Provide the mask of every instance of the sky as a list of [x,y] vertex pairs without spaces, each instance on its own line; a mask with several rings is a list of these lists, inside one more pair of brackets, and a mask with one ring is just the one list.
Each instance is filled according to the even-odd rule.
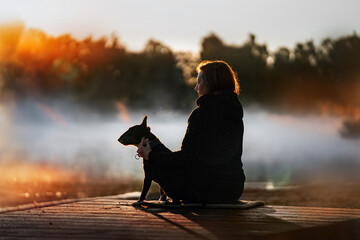
[[266,43],[271,51],[283,46],[291,48],[298,42],[302,42],[313,39],[317,45],[326,37],[335,38],[360,32],[360,0],[234,0],[184,0],[180,1],[170,0],[13,0],[0,0],[0,24],[16,21],[23,21],[26,27],[40,29],[54,36],[69,33],[78,39],[82,39],[90,35],[97,38],[115,33],[119,36],[121,42],[129,49],[135,51],[141,50],[150,38],[160,41],[176,51],[199,51],[202,38],[213,32],[223,39],[225,43],[240,45],[248,39],[249,32],[255,34],[259,43]]

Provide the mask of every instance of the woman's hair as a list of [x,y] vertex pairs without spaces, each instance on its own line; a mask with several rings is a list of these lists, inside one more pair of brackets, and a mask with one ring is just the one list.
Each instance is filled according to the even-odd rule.
[[198,74],[201,70],[203,73],[203,78],[209,92],[214,92],[222,90],[227,90],[235,92],[237,94],[239,94],[240,88],[238,82],[237,74],[234,71],[229,65],[229,64],[224,61],[218,60],[204,60],[195,68]]

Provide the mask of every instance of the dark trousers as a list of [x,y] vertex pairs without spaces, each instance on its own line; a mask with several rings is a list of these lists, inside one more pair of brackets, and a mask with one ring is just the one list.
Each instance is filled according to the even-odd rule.
[[[160,185],[160,186],[168,196],[174,200],[178,200],[191,201],[193,197],[189,173],[188,169],[185,167],[178,167],[166,166],[166,163],[160,165],[154,163],[150,161],[145,161],[144,165],[145,164],[149,164],[149,166],[152,170],[154,174],[152,179]],[[152,148],[152,151],[157,152],[171,152],[165,145],[160,142],[159,144]]]
[[[228,178],[224,177],[220,179],[210,179],[216,181],[208,181],[209,179],[208,172],[204,170],[200,175],[198,171],[196,174],[190,169],[185,167],[176,167],[166,166],[166,163],[159,165],[151,162],[151,161],[145,161],[154,172],[152,179],[157,182],[167,195],[174,200],[182,200],[186,202],[201,203],[234,203],[239,199],[244,189],[244,184],[245,178],[243,172],[238,175]],[[168,148],[161,143],[160,143],[151,149],[155,152],[171,152]],[[221,172],[223,170],[217,169]]]

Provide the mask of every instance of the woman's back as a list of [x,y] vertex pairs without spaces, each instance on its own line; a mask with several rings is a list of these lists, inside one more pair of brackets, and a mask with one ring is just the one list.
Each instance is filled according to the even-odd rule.
[[230,91],[221,91],[219,92],[209,93],[199,98],[197,102],[199,106],[194,112],[200,116],[197,121],[202,121],[201,131],[197,133],[201,135],[201,144],[197,158],[193,162],[194,164],[193,175],[196,176],[194,180],[197,195],[205,201],[220,202],[237,200],[241,195],[245,178],[242,168],[241,155],[242,157],[243,127],[243,111],[241,103],[238,100],[236,94]]

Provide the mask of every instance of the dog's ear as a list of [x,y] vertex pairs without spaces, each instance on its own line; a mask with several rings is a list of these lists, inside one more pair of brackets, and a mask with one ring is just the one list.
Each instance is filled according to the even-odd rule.
[[147,117],[146,115],[143,119],[142,123],[140,124],[146,127],[147,125]]

